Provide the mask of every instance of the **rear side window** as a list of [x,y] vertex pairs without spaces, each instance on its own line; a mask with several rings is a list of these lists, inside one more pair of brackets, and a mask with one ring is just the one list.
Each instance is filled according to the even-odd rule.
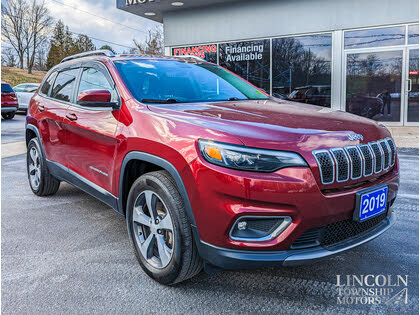
[[41,93],[45,95],[49,96],[50,87],[51,87],[57,74],[57,72],[53,72],[45,81],[41,89]]
[[9,84],[1,84],[1,92],[3,93],[7,93],[14,92],[12,88]]
[[72,97],[73,89],[79,69],[72,69],[70,70],[63,71],[58,74],[53,86],[52,90],[51,97],[58,100],[70,102]]

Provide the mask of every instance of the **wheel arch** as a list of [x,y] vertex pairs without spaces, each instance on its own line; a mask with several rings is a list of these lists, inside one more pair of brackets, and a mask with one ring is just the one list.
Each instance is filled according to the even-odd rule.
[[130,188],[129,186],[128,188],[125,182],[126,174],[126,169],[130,162],[136,161],[148,163],[155,166],[159,169],[166,170],[172,177],[174,179],[179,192],[184,202],[185,207],[188,219],[190,223],[193,227],[193,230],[196,231],[196,224],[190,201],[184,184],[181,176],[176,168],[168,161],[158,156],[143,152],[137,151],[132,151],[127,154],[124,159],[121,168],[120,172],[119,187],[119,195],[118,206],[119,210],[123,215],[126,212],[124,199],[127,189],[129,192]]

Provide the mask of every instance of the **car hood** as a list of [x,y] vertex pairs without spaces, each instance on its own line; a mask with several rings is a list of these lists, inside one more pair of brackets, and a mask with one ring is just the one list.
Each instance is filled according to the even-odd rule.
[[[371,120],[345,112],[322,107],[282,100],[273,100],[257,100],[222,102],[148,105],[149,109],[154,112],[180,120],[184,120],[202,127],[228,133],[236,137],[248,146],[270,149],[284,149],[292,151],[303,151],[310,152],[315,149],[338,147],[376,140],[390,136],[386,128]],[[349,139],[349,134],[359,134],[363,135],[363,141]]]

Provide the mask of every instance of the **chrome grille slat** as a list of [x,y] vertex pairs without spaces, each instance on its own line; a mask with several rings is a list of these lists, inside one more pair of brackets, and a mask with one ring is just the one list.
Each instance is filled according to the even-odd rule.
[[391,168],[395,164],[396,156],[396,147],[394,141],[390,138],[386,138],[364,144],[360,144],[356,146],[347,146],[343,148],[335,148],[316,150],[312,152],[316,160],[320,173],[321,183],[325,185],[335,183],[333,182],[341,183],[350,180],[356,180],[363,177],[368,177],[374,174],[378,174]]
[[332,157],[329,151],[327,150],[314,150],[313,153],[318,165],[320,173],[321,181],[324,184],[332,184],[334,181],[335,177],[334,166],[334,162]]
[[387,138],[386,140],[390,148],[391,152],[391,158],[390,165],[391,167],[394,166],[395,162],[396,152],[396,147],[394,142],[391,138]]
[[384,153],[384,164],[383,166],[384,170],[388,169],[390,165],[390,157],[391,151],[386,141],[385,140],[382,140],[378,141],[381,146],[382,149]]
[[348,180],[349,178],[349,166],[350,162],[343,148],[331,148],[330,151],[334,159],[336,168],[335,170],[337,183],[338,182],[343,182]]
[[363,160],[364,169],[363,170],[363,176],[365,177],[369,176],[373,174],[374,160],[374,155],[372,151],[369,146],[370,145],[364,144],[360,144],[357,146],[362,156]]
[[372,150],[374,154],[375,160],[374,167],[375,165],[374,170],[375,174],[380,173],[382,170],[382,164],[383,166],[382,159],[382,154],[381,149],[378,143],[376,142],[370,142],[369,145]]
[[362,166],[363,168],[362,161],[362,157],[359,151],[356,146],[346,146],[345,149],[347,153],[350,158],[351,164],[350,162],[351,168],[351,179],[353,180],[358,179],[362,177]]

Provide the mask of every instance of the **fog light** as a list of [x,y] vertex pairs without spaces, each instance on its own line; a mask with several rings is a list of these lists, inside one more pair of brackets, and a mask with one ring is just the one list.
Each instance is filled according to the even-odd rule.
[[252,216],[243,216],[236,220],[232,228],[229,235],[232,240],[240,241],[259,242],[271,240],[275,238],[283,232],[291,222],[291,217],[287,216],[258,216],[260,217]]
[[245,230],[247,227],[247,222],[245,221],[240,221],[242,222],[238,222],[238,230]]

